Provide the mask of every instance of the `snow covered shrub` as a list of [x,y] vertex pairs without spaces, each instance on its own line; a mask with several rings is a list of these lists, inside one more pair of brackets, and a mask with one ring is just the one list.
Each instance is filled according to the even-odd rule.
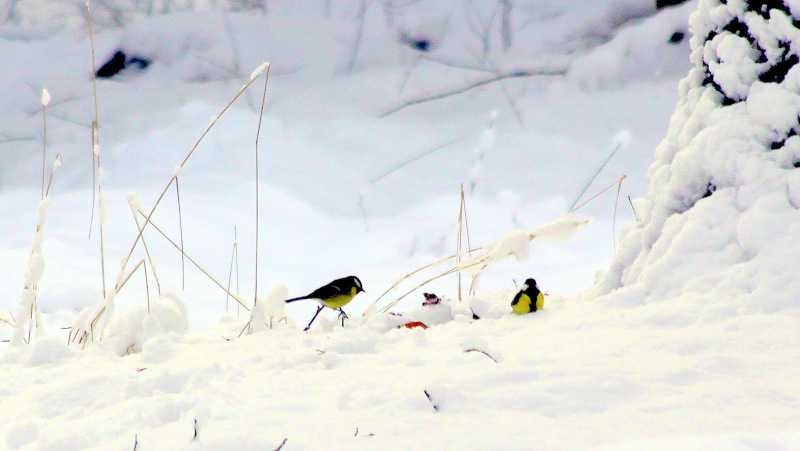
[[628,300],[655,301],[690,293],[738,301],[742,311],[771,311],[800,307],[800,283],[794,271],[800,260],[800,172],[794,166],[800,158],[800,141],[796,136],[800,106],[800,71],[796,68],[800,49],[800,8],[797,3],[702,0],[690,20],[693,68],[679,86],[681,99],[671,121],[669,133],[656,150],[656,160],[649,169],[650,182],[648,199],[636,202],[638,219],[624,230],[620,247],[607,273],[600,278],[595,294],[605,294],[621,287],[630,287]]

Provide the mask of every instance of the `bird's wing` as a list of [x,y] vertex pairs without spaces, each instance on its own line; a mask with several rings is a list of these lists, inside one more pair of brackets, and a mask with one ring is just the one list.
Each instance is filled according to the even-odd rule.
[[327,299],[334,296],[338,295],[342,293],[342,288],[333,284],[329,284],[315,290],[307,296],[308,298],[319,299]]

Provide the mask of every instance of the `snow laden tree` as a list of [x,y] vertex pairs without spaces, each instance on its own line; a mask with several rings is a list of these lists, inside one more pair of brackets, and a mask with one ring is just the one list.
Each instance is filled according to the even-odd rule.
[[591,294],[599,296],[614,292],[607,301],[630,304],[656,302],[692,295],[731,314],[775,311],[800,308],[800,143],[798,119],[800,108],[800,1],[699,0],[699,9],[690,18],[693,69],[680,84],[680,101],[670,123],[668,134],[656,149],[656,159],[648,171],[650,182],[647,198],[633,202],[637,219],[623,230],[620,247],[607,272],[601,274]]

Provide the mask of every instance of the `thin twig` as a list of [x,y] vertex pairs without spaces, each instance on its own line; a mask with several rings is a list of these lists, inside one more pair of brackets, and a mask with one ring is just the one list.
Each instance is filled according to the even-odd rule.
[[625,179],[622,177],[619,182],[615,200],[613,217],[612,224],[612,241],[614,245],[614,249],[616,252],[616,234],[615,230],[617,210],[622,181]]
[[47,136],[47,131],[46,110],[47,106],[42,101],[42,115],[43,125],[42,160],[41,183],[41,199],[44,199],[45,195],[44,193],[45,189],[46,158]]
[[626,175],[621,175],[620,179],[611,184],[599,192],[586,201],[582,203],[576,207],[570,210],[570,214],[576,211],[592,201],[599,196],[616,185],[621,183],[626,177]]
[[[237,231],[235,226],[235,243],[234,250],[236,267],[235,271],[236,277],[236,294],[238,298],[240,291],[240,275],[239,271],[240,265],[239,266],[238,240],[238,236]],[[237,318],[241,317],[240,316],[240,305],[241,304],[237,303]]]
[[232,247],[232,251],[230,265],[229,276],[227,284],[227,290],[226,295],[225,302],[225,312],[227,315],[229,308],[229,300],[230,296],[227,292],[229,292],[233,273],[234,259],[237,244],[235,240]]
[[[466,198],[463,192],[463,183],[462,185],[462,196],[464,223],[464,229],[466,234],[467,242],[467,249],[471,249],[471,242],[469,230],[469,225],[467,209],[466,202]],[[472,252],[467,250],[467,254],[471,256]],[[474,294],[470,288],[470,295]],[[475,284],[471,284],[471,287]],[[461,274],[459,271],[459,276]]]
[[241,73],[234,72],[234,71],[212,60],[207,58],[199,53],[195,52],[195,56],[202,61],[207,63],[224,72],[225,72],[233,78],[238,80],[241,76]]
[[103,295],[105,298],[106,292],[105,267],[104,244],[104,238],[105,204],[102,190],[103,176],[99,151],[99,145],[97,141],[97,137],[99,130],[95,121],[95,125],[93,128],[93,133],[95,145],[95,154],[98,172],[97,187],[97,195],[99,214],[100,251],[101,263],[101,273],[102,279]]
[[94,147],[95,141],[95,127],[98,121],[98,106],[97,83],[95,74],[96,66],[96,61],[92,17],[90,7],[90,0],[87,0],[86,5],[87,19],[87,23],[89,31],[90,39],[92,62],[92,75],[95,117],[91,127],[92,131],[92,191],[92,198],[89,233],[89,239],[91,239],[96,198],[96,192],[95,192],[97,173],[95,163],[95,151]]
[[[161,296],[161,289],[160,280],[157,274],[156,267],[154,263],[144,236],[142,236],[142,241],[145,252],[153,272],[154,276],[157,286],[159,297]],[[131,211],[138,230],[141,230],[141,227],[137,213],[137,211],[131,210]]]
[[237,338],[241,338],[245,331],[247,331],[249,336],[250,333],[252,321],[252,316],[251,319],[247,322],[238,335]]
[[270,71],[271,65],[267,65],[264,86],[257,130],[255,145],[255,171],[256,191],[255,244],[255,271],[254,294],[254,307],[258,297],[258,279],[259,235],[259,148],[259,142],[265,104]]
[[[87,22],[89,30],[92,59],[92,72],[94,107],[94,119],[92,125],[92,143],[93,165],[93,193],[92,216],[94,212],[94,190],[96,184],[98,207],[100,210],[100,219],[99,223],[100,241],[101,273],[103,293],[104,299],[106,295],[105,264],[104,249],[104,202],[102,190],[102,170],[99,143],[99,115],[97,81],[94,73],[96,65],[96,54],[94,41],[93,24],[90,5],[90,0],[86,0],[86,4]],[[91,222],[90,224],[90,238],[91,236]],[[95,171],[95,162],[97,171]],[[96,175],[100,175],[99,179]]]
[[180,196],[179,183],[179,177],[175,177],[175,181],[177,202],[179,218],[180,243],[182,256],[181,260],[182,278],[182,290],[186,291],[185,290],[185,263],[184,242],[182,220],[182,213]]
[[575,206],[586,191],[610,160],[623,146],[624,142],[620,141],[612,150],[607,157],[595,172],[585,185],[580,193],[576,198],[570,207],[568,211],[572,211],[576,210]]
[[409,69],[404,74],[403,81],[402,79],[398,92],[402,94],[407,84],[410,79],[413,72],[419,64],[421,55],[417,55],[414,60]]
[[356,62],[357,56],[359,49],[362,37],[364,24],[365,20],[366,6],[366,0],[361,0],[359,15],[359,23],[356,36],[356,39],[353,45],[353,49],[350,57],[350,61],[348,66],[347,73],[349,75],[353,72]]
[[227,13],[223,13],[222,17],[230,42],[231,51],[233,62],[233,68],[231,71],[237,78],[241,78],[242,76],[240,61],[239,48],[238,44],[236,40],[234,32]]
[[468,349],[463,352],[467,353],[472,352],[477,352],[485,355],[489,358],[496,363],[498,363],[498,361],[489,354],[487,352],[477,349]]
[[144,264],[144,259],[140,259],[135,265],[133,270],[128,273],[120,283],[118,286],[115,286],[115,291],[118,293],[125,285],[128,281],[138,269],[138,268]]
[[424,393],[427,398],[435,411],[439,411],[439,407],[440,408],[433,400],[431,396],[427,390],[424,390]]
[[421,288],[429,283],[451,274],[470,268],[484,264],[486,259],[482,259],[478,261],[462,267],[454,267],[438,275],[428,279],[421,283],[393,301],[379,311],[382,313],[386,312],[399,303],[400,301],[413,292]]
[[637,221],[641,221],[640,220],[636,211],[636,210],[633,205],[632,200],[630,195],[628,195],[627,198],[631,207],[633,214]]
[[477,71],[494,74],[498,74],[496,70],[489,68],[477,66],[473,66],[457,62],[444,60],[445,59],[435,58],[429,55],[421,54],[420,53],[419,58],[453,68],[469,70]]
[[[178,167],[179,172],[191,157],[205,137],[219,120],[229,109],[233,104],[249,87],[259,77],[253,77],[243,86],[226,106],[222,110],[219,115],[215,116],[192,147]],[[145,217],[146,221],[138,233],[135,240],[122,262],[122,268],[124,269],[141,237],[152,216],[170,187],[177,177],[174,173],[162,191],[149,213]]]
[[148,279],[147,265],[145,262],[144,268],[144,272],[146,288],[147,304],[147,309],[149,315],[151,313],[150,302],[149,280]]
[[426,269],[443,264],[452,259],[474,252],[485,249],[488,245],[472,249],[448,256],[423,266],[407,274],[399,279],[376,299],[373,303],[379,302],[385,295],[398,286],[404,281],[418,273]]
[[36,138],[32,137],[13,137],[11,138],[7,138],[0,140],[0,144],[29,141],[33,141],[37,140]]
[[[47,185],[46,183],[45,194],[44,192],[45,197],[49,196],[49,195],[54,177],[55,167],[54,169],[50,174],[48,181]],[[56,155],[55,162],[59,163],[60,164],[61,159],[61,155],[60,153]]]
[[[118,293],[125,286],[128,281],[138,269],[138,268],[144,264],[144,259],[140,259],[135,265],[133,270],[126,274],[124,278],[122,279],[118,285],[115,285],[115,293]],[[90,324],[91,329],[97,323],[104,313],[106,309],[105,305],[101,310],[95,317]],[[76,334],[75,338],[78,338],[78,334]],[[92,338],[93,336],[93,329],[92,331]],[[84,334],[86,333],[84,330]]]
[[453,140],[426,151],[388,170],[369,182],[370,185],[373,185],[386,177],[408,165],[418,160],[466,139],[471,136],[467,135]]
[[[181,249],[180,245],[173,240],[154,223],[148,219],[147,222],[151,224],[155,230],[159,232],[164,238],[178,250],[185,255],[185,257],[210,279],[213,282],[224,291],[229,294],[239,303],[247,310],[251,310],[239,300],[237,296],[235,296],[228,291],[223,285],[206,270],[195,261],[192,257],[187,254]],[[140,214],[145,215],[141,211]]]
[[431,101],[439,100],[466,92],[475,88],[509,78],[522,78],[536,76],[559,76],[567,74],[567,68],[557,68],[553,69],[546,68],[537,70],[525,70],[496,75],[492,77],[477,81],[463,87],[458,88],[432,95],[407,101],[379,115],[378,118],[384,118],[397,112],[407,107]]
[[[456,252],[457,256],[461,251],[462,239],[462,229],[464,209],[465,202],[464,201],[464,191],[463,184],[461,184],[460,189],[460,205],[458,219],[457,246]],[[462,303],[462,281],[461,272],[458,275],[458,283],[457,290],[458,296],[458,301]],[[460,264],[461,258],[459,255],[456,260],[456,265]]]

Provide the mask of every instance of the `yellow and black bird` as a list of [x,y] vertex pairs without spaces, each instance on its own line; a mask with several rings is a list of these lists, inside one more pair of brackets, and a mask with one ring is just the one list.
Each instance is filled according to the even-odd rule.
[[289,299],[284,302],[288,303],[308,299],[315,299],[322,303],[304,331],[308,330],[322,309],[325,307],[340,311],[339,315],[342,319],[342,325],[347,315],[341,308],[347,304],[360,292],[364,292],[362,284],[359,278],[355,276],[350,276],[337,279],[315,290],[308,295]]
[[521,290],[515,296],[511,304],[513,311],[517,314],[523,314],[537,311],[543,308],[543,295],[538,288],[535,280],[529,277],[525,282]]

